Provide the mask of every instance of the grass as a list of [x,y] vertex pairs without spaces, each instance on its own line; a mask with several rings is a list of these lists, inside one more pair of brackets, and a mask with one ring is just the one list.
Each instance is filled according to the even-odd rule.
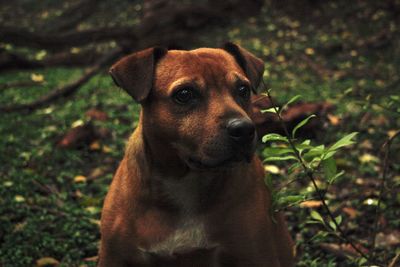
[[[278,101],[283,102],[300,93],[304,101],[329,101],[337,106],[333,115],[341,122],[337,125],[327,122],[326,132],[314,142],[329,144],[345,134],[354,131],[359,131],[358,143],[336,156],[338,169],[345,169],[345,174],[326,194],[328,202],[336,214],[343,214],[345,231],[369,249],[369,241],[375,206],[367,204],[377,200],[379,180],[382,174],[381,145],[400,123],[397,94],[399,87],[387,87],[400,77],[396,71],[399,67],[398,30],[394,25],[390,10],[380,9],[372,2],[367,5],[360,3],[343,6],[339,3],[326,3],[302,16],[280,7],[265,6],[261,15],[226,29],[217,30],[204,37],[199,46],[215,46],[227,39],[237,42],[263,58],[266,63],[265,79]],[[122,157],[126,140],[138,120],[139,108],[123,91],[116,88],[105,72],[93,78],[72,98],[29,113],[9,113],[0,115],[0,265],[6,267],[32,266],[45,257],[55,258],[62,266],[96,266],[91,257],[97,255],[99,240],[99,221],[102,203],[116,166]],[[298,266],[358,266],[355,262],[321,250],[321,243],[340,243],[336,238],[324,235],[321,226],[309,224],[311,209],[295,206],[286,210],[289,226],[297,244],[299,259]],[[0,83],[31,79],[33,73],[43,75],[44,83],[40,86],[8,89],[0,92],[0,104],[29,102],[51,89],[79,77],[82,69],[51,68],[31,71],[13,71],[0,73]],[[99,148],[84,146],[78,149],[59,149],[55,144],[72,126],[88,120],[84,113],[93,106],[105,111],[110,118],[104,122],[93,122],[99,127],[106,128],[110,133],[108,138],[100,139]],[[399,143],[393,142],[388,189],[383,199],[384,212],[381,217],[386,233],[400,228],[399,155],[394,152],[399,150]],[[357,42],[367,38],[388,27],[392,32],[391,44],[383,49],[357,46]],[[394,247],[378,247],[378,258],[386,263],[398,252]],[[301,179],[286,190],[294,192],[313,192],[306,179]],[[282,174],[273,174],[276,186],[284,182],[287,166],[276,163]],[[342,211],[344,207],[354,209],[357,214],[353,217]],[[344,43],[344,49],[332,52],[329,47]],[[79,181],[76,176],[85,176],[87,181]]]

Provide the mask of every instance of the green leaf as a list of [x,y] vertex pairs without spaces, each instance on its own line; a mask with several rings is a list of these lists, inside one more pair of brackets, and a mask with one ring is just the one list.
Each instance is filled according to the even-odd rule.
[[303,120],[295,126],[292,132],[292,138],[295,138],[295,135],[298,129],[299,129],[307,123],[311,118],[315,117],[317,116],[313,114],[307,117],[307,118]]
[[336,223],[338,226],[339,225],[340,225],[342,221],[342,217],[340,215],[335,218],[336,224],[335,225],[334,221],[330,221],[329,224],[329,225],[335,232],[337,229]]
[[297,158],[295,156],[291,155],[288,155],[284,156],[274,156],[268,157],[263,160],[263,162],[276,161],[282,161],[293,160],[297,160]]
[[327,180],[327,181],[331,181],[332,177],[333,177],[336,175],[337,169],[335,160],[331,157],[330,158],[323,160],[321,163],[323,170],[324,173]]
[[329,221],[329,225],[335,232],[337,229],[337,228],[333,221]]
[[307,152],[305,153],[303,157],[308,161],[310,161],[317,157],[321,158],[325,151],[325,147],[324,145],[321,145],[314,147]]
[[329,148],[328,151],[333,151],[345,146],[351,145],[355,143],[354,139],[353,141],[352,139],[358,134],[356,131],[345,136],[338,141]]
[[329,179],[328,178],[328,183],[331,184],[339,177],[343,175],[345,173],[343,170],[341,171],[340,172],[335,174],[334,176]]
[[310,215],[313,219],[322,223],[325,224],[324,219],[322,217],[317,211],[313,210],[312,210],[310,214]]
[[300,195],[289,195],[287,196],[281,197],[279,200],[279,204],[282,206],[286,206],[296,204],[301,202],[304,201],[304,196]]
[[270,113],[277,114],[276,110],[277,111],[279,112],[279,107],[272,107],[270,108],[261,110],[261,113]]
[[284,105],[287,106],[296,101],[302,97],[301,95],[297,95],[293,97]]
[[288,174],[292,174],[295,170],[302,167],[301,163],[299,162],[298,162],[291,164],[291,165],[288,169]]
[[288,143],[288,141],[287,137],[285,137],[275,133],[271,133],[271,134],[264,135],[262,139],[262,142],[265,143],[271,141],[282,141]]
[[290,104],[296,101],[300,98],[301,98],[301,95],[297,95],[293,97],[280,109],[279,114],[281,114],[281,112],[287,108]]
[[272,188],[272,175],[268,174],[264,177],[264,182],[267,187],[271,190],[272,190],[273,186]]
[[342,216],[340,215],[336,217],[335,220],[338,225],[340,225],[342,221]]
[[285,154],[292,154],[294,153],[292,149],[291,148],[281,147],[268,147],[263,150],[263,154],[265,157],[270,156],[277,156]]

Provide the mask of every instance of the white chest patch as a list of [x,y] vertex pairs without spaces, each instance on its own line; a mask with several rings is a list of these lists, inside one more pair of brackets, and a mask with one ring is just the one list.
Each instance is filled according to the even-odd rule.
[[148,252],[163,256],[171,256],[175,253],[183,253],[197,249],[211,249],[217,247],[217,244],[212,242],[207,238],[205,229],[204,224],[198,221],[194,220],[187,220],[170,235],[165,239],[159,243],[155,244],[148,248],[138,248],[144,252]]

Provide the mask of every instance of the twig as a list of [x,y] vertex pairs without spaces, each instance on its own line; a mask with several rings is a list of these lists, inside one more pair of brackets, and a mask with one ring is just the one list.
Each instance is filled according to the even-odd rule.
[[400,258],[400,253],[397,253],[397,254],[392,260],[388,266],[389,267],[396,267],[396,265],[395,265],[398,261]]
[[353,241],[348,237],[346,237],[345,233],[338,223],[337,223],[335,218],[329,207],[326,202],[322,193],[317,184],[312,171],[307,167],[294,143],[282,118],[279,113],[279,111],[274,102],[263,80],[262,81],[263,85],[267,93],[267,95],[272,105],[284,131],[287,138],[290,146],[294,152],[296,157],[302,166],[304,171],[307,176],[311,181],[318,195],[318,197],[321,201],[323,206],[329,217],[336,227],[337,231],[341,234],[337,236],[350,245],[359,255],[367,260],[372,264],[379,265],[355,245]]
[[53,101],[63,97],[66,97],[71,95],[78,90],[81,86],[87,82],[104,67],[117,57],[122,53],[123,49],[121,48],[117,48],[106,54],[93,66],[86,69],[85,74],[77,80],[63,87],[57,88],[49,93],[30,103],[17,105],[4,106],[0,106],[0,111],[5,112],[10,112],[28,110],[33,110],[45,106],[49,104]]
[[[394,139],[400,135],[400,131],[397,131],[392,137],[388,138],[382,146],[382,148],[386,147],[385,152],[384,159],[382,176],[380,186],[378,200],[377,205],[375,209],[374,225],[372,235],[372,248],[374,251],[376,244],[376,237],[378,230],[378,224],[379,218],[381,211],[381,207],[382,197],[384,193],[385,186],[387,178],[387,172],[389,164],[390,147]],[[374,257],[374,252],[373,255]]]
[[9,83],[0,84],[0,90],[6,90],[12,88],[30,87],[32,87],[37,86],[42,84],[40,82],[36,82],[27,80],[28,81],[7,82]]

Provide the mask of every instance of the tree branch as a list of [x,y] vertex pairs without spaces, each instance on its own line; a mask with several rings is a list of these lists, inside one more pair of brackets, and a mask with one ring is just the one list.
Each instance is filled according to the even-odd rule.
[[57,88],[47,94],[32,102],[31,103],[15,105],[5,106],[0,107],[0,111],[4,112],[8,112],[29,110],[33,110],[47,105],[51,102],[60,98],[69,96],[76,92],[81,86],[87,82],[104,67],[117,58],[122,52],[122,48],[118,48],[111,51],[102,57],[95,65],[90,67],[85,70],[85,74],[77,80],[63,87]]
[[68,47],[75,46],[82,46],[91,43],[115,40],[119,41],[124,40],[135,41],[137,37],[132,27],[111,27],[99,28],[56,34],[31,32],[27,30],[16,27],[0,27],[0,38],[2,42],[9,43],[19,46],[36,47],[36,48],[54,50],[61,50]]

